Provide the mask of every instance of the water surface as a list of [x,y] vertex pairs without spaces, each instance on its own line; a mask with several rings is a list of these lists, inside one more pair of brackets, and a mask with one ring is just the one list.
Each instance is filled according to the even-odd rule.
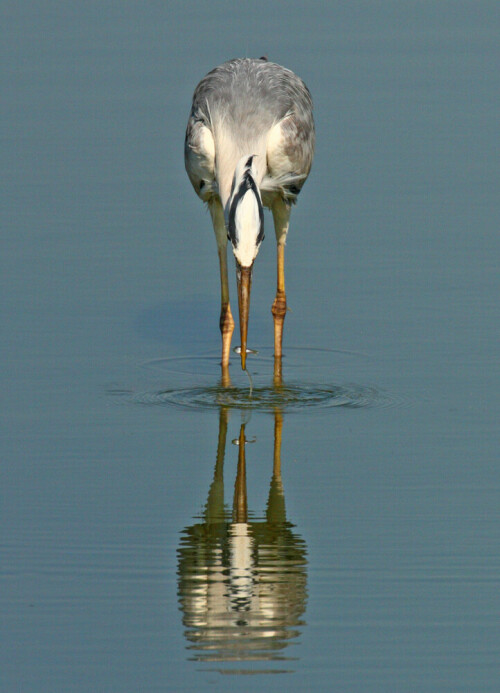
[[[228,4],[107,2],[70,6],[31,2],[2,6],[2,295],[3,411],[0,547],[1,691],[80,691],[301,690],[378,691],[497,691],[500,677],[500,608],[499,333],[499,18],[495,2],[421,2],[341,5],[260,3],[229,9]],[[217,256],[209,218],[192,191],[181,162],[184,131],[194,85],[210,68],[231,57],[265,55],[297,71],[306,80],[315,100],[318,148],[312,173],[293,212],[286,257],[289,312],[285,323],[283,388],[272,385],[272,306],[275,257],[271,220],[255,267],[249,335],[252,394],[234,356],[229,387],[221,385],[217,362],[219,345]]]

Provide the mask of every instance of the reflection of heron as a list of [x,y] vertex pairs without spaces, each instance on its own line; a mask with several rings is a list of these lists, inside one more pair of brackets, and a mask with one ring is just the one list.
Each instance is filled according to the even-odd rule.
[[315,136],[311,96],[306,86],[293,72],[262,58],[232,60],[214,69],[200,82],[195,91],[186,133],[185,152],[186,169],[196,192],[202,200],[208,203],[216,236],[220,264],[221,298],[222,368],[227,370],[234,323],[230,308],[227,272],[227,237],[231,240],[237,270],[242,368],[246,368],[247,334],[252,268],[264,235],[263,222],[263,205],[272,209],[277,243],[277,292],[272,308],[274,320],[275,374],[281,373],[282,334],[286,308],[284,269],[284,248],[289,224],[290,210],[309,172],[313,157]]
[[245,425],[240,426],[238,461],[232,512],[224,506],[223,468],[229,409],[220,408],[218,449],[214,474],[202,520],[184,530],[178,554],[178,589],[186,635],[198,661],[219,661],[284,660],[282,650],[299,632],[306,601],[306,546],[286,518],[281,472],[280,454],[282,421],[281,413],[275,413],[275,439],[273,472],[265,516],[262,520],[250,520],[247,505],[245,446]]

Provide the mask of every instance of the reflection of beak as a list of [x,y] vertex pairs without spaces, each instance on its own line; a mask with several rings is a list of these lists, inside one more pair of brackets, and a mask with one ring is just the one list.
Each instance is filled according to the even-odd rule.
[[233,503],[233,520],[237,523],[246,523],[248,520],[247,497],[246,478],[245,433],[245,424],[242,424],[240,428],[238,458],[237,474],[235,482],[234,498]]
[[251,287],[252,271],[252,267],[241,267],[237,265],[238,302],[239,306],[239,315],[241,346],[241,366],[244,371],[246,367],[247,335]]

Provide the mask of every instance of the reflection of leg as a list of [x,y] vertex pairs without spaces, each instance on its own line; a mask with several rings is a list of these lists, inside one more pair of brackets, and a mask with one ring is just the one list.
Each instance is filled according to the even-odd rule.
[[223,472],[227,432],[229,414],[229,410],[225,407],[221,407],[219,415],[219,424],[218,443],[216,461],[213,480],[210,487],[206,505],[206,511],[205,515],[207,523],[212,522],[220,522],[224,515],[224,489]]
[[273,470],[273,475],[281,480],[281,446],[282,438],[283,416],[281,410],[275,410],[274,440]]
[[281,447],[283,419],[281,410],[275,410],[274,442],[273,473],[269,493],[266,514],[267,521],[271,523],[282,523],[286,521],[286,515],[285,502],[281,474]]
[[216,462],[214,477],[218,477],[222,478],[226,443],[229,414],[229,409],[226,407],[221,407],[219,415],[219,425],[218,442]]
[[234,322],[230,308],[227,263],[227,234],[222,206],[217,200],[210,204],[210,209],[218,250],[220,271],[221,297],[220,327],[222,339],[222,356],[221,363],[223,370],[223,379],[224,377],[224,369],[228,368],[232,334],[234,330]]
[[274,372],[275,384],[281,384],[282,366],[282,347],[283,327],[287,308],[285,288],[284,253],[287,232],[289,223],[290,211],[289,205],[284,200],[278,200],[274,205],[272,209],[277,243],[277,287],[276,296],[272,307],[272,311],[274,322]]
[[247,510],[246,468],[245,449],[245,424],[241,424],[239,442],[238,463],[233,504],[233,521],[236,523],[246,523],[248,515]]

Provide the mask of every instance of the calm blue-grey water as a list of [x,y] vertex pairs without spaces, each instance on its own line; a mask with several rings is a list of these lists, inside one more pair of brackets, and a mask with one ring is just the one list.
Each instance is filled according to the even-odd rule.
[[[103,691],[281,690],[390,691],[498,691],[500,687],[500,384],[499,343],[500,15],[496,2],[281,3],[127,2],[50,3],[30,2],[1,4],[1,295],[2,393],[0,564],[0,691],[27,693]],[[289,312],[285,326],[284,389],[279,396],[270,388],[275,251],[271,224],[255,266],[249,337],[254,394],[233,358],[231,390],[218,386],[218,262],[209,217],[192,190],[183,168],[183,138],[193,88],[207,71],[230,57],[264,55],[296,71],[307,82],[315,101],[317,152],[312,172],[292,216],[286,259]]]

